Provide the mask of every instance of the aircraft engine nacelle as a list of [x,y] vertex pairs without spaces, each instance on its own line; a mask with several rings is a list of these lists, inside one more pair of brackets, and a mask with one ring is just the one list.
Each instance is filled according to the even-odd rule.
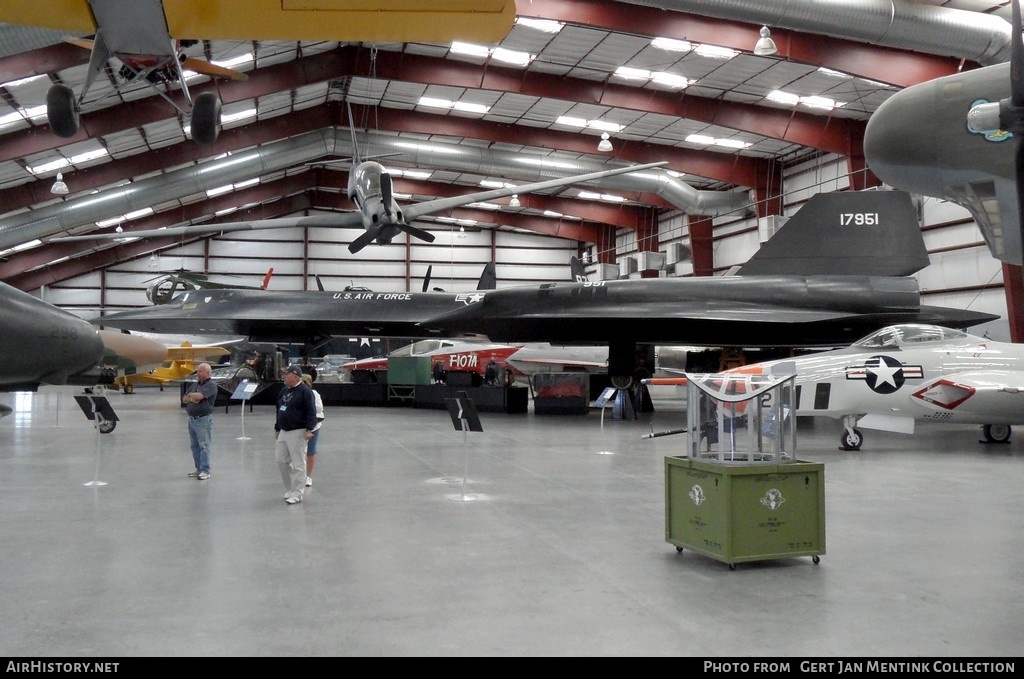
[[1024,377],[1024,372],[992,370],[952,374],[929,381],[911,394],[910,400],[915,410],[915,416],[928,420],[961,423],[990,424],[1019,424],[1024,422],[1024,389],[1012,385],[1019,385]]

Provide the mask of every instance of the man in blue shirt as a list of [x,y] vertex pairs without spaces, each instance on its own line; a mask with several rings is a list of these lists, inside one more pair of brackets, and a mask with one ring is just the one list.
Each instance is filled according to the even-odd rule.
[[306,447],[317,425],[315,399],[312,391],[302,380],[302,371],[297,365],[291,365],[284,369],[283,379],[285,386],[278,395],[275,428],[276,443],[275,448],[275,458],[278,463],[286,490],[284,498],[287,504],[292,505],[302,502],[306,479]]
[[197,381],[188,386],[182,400],[188,415],[188,428],[192,453],[195,469],[187,476],[201,480],[210,479],[210,451],[212,440],[212,415],[218,387],[211,377],[211,366],[207,363],[201,363],[196,367]]

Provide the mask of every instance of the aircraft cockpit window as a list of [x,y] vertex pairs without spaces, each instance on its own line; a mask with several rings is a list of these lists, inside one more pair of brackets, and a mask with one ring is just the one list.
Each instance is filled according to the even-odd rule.
[[892,328],[884,328],[862,339],[854,345],[865,348],[898,348],[899,342],[896,334]]
[[939,341],[947,341],[953,339],[957,339],[967,336],[961,331],[938,326],[916,325],[909,325],[907,326],[901,326],[902,340],[903,344],[916,344]]

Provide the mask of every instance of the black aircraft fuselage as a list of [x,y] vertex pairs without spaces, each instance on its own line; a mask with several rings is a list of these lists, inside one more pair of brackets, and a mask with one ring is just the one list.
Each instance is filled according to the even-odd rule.
[[843,346],[875,329],[900,322],[928,322],[963,328],[995,319],[990,314],[921,306],[916,281],[911,278],[839,276],[739,276],[729,277],[634,280],[548,284],[463,293],[417,292],[326,292],[211,290],[186,293],[169,304],[110,315],[93,321],[122,329],[162,333],[242,334],[254,341],[315,345],[333,336],[450,337],[473,334],[504,342],[550,342],[554,344],[609,344],[615,365],[622,360],[632,366],[631,346],[637,343],[679,343],[724,347]]

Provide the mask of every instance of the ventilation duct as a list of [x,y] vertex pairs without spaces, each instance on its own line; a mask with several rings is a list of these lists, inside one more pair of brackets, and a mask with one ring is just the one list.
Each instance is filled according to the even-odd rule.
[[[345,128],[325,128],[214,160],[207,161],[90,195],[78,197],[0,219],[0,249],[51,236],[141,209],[182,199],[233,183],[333,156],[348,157],[353,155],[349,130]],[[504,177],[525,182],[541,181],[604,170],[618,165],[580,159],[568,160],[536,154],[518,153],[440,142],[415,140],[376,132],[356,134],[362,155],[400,153],[403,161],[417,167]],[[751,210],[751,200],[748,191],[700,191],[657,169],[643,172],[609,177],[587,184],[624,190],[655,193],[682,211],[695,215],[710,216]]]
[[731,0],[620,0],[621,2],[674,11],[808,33],[821,34],[845,39],[907,50],[971,60],[986,65],[1009,61],[1012,30],[1009,22],[997,16],[898,0]]

